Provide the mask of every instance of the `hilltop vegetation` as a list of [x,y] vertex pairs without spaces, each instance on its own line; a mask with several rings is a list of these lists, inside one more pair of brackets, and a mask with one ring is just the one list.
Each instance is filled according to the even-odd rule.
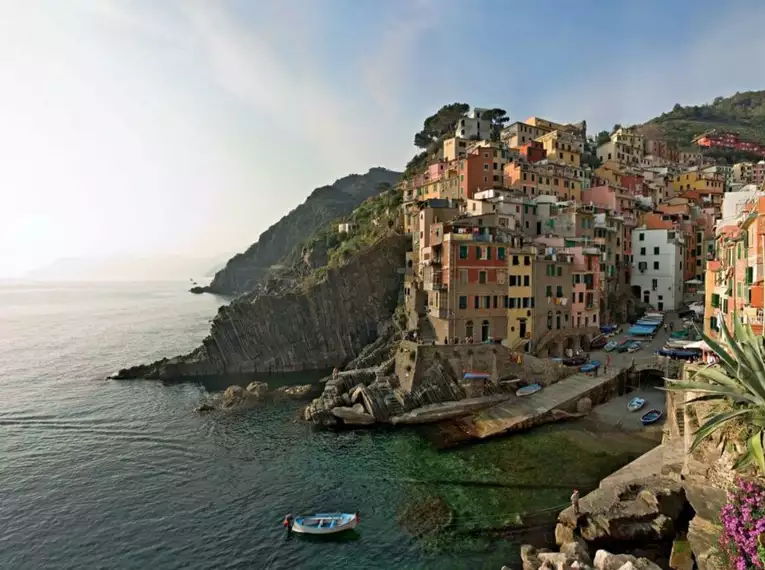
[[664,113],[641,126],[641,131],[646,135],[662,138],[681,149],[694,148],[691,142],[694,137],[712,129],[738,132],[742,138],[758,142],[765,143],[765,90],[737,93],[730,97],[716,97],[712,103],[696,106],[681,106],[678,102],[670,112]]
[[269,277],[274,266],[289,265],[301,251],[301,245],[317,231],[323,228],[329,223],[349,214],[365,200],[396,183],[400,177],[400,173],[381,168],[373,168],[363,175],[354,174],[341,178],[331,185],[315,189],[307,199],[260,235],[259,239],[244,252],[231,258],[223,269],[217,272],[210,286],[202,291],[232,295],[252,291]]

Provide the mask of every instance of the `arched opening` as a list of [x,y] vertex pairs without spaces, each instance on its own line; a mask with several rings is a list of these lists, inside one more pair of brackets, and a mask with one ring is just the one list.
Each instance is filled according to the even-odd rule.
[[465,336],[468,337],[473,337],[474,335],[474,325],[472,320],[470,320],[466,322],[465,329]]
[[547,318],[547,327],[548,329],[552,329],[553,321],[553,315],[552,311],[548,311]]
[[581,335],[579,339],[581,349],[586,351],[590,350],[590,340],[588,335]]
[[567,350],[571,350],[573,351],[575,347],[574,338],[575,337],[570,337],[565,340],[565,349]]
[[557,313],[556,311],[556,329],[560,329],[561,327],[561,314],[559,310]]
[[488,320],[484,320],[482,323],[481,328],[481,340],[482,342],[486,342],[489,340],[490,336],[490,324]]

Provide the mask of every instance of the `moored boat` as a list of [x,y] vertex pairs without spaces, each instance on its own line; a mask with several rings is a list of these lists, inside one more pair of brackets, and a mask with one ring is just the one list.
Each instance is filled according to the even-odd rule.
[[645,404],[645,399],[638,397],[634,397],[628,402],[627,407],[630,412],[639,411]]
[[532,384],[523,387],[517,390],[516,393],[517,396],[527,396],[535,393],[541,390],[543,387],[539,384]]
[[358,513],[319,513],[311,515],[300,515],[296,516],[288,515],[284,518],[283,524],[287,529],[300,534],[322,535],[335,534],[355,529],[359,521],[359,517]]
[[599,368],[601,364],[599,360],[593,360],[580,367],[579,370],[581,372],[591,372]]
[[653,424],[662,418],[663,414],[660,410],[652,409],[644,414],[641,418],[641,422],[645,425]]

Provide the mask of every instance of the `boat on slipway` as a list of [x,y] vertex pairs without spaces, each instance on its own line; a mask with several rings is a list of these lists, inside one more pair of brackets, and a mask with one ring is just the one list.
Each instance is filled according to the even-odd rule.
[[638,397],[634,397],[628,402],[627,407],[630,412],[634,412],[640,410],[645,404],[645,399]]

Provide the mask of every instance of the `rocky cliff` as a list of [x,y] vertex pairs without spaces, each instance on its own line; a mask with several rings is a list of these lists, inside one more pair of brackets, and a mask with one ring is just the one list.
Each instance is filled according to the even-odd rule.
[[213,321],[210,334],[199,348],[186,355],[121,370],[115,378],[143,378],[168,380],[199,376],[261,372],[283,372],[323,369],[341,365],[358,356],[364,347],[376,339],[380,325],[389,321],[396,306],[400,290],[405,251],[409,240],[406,236],[395,234],[384,238],[365,250],[353,256],[345,265],[328,269],[320,281],[309,280],[289,292],[269,295],[243,295],[230,304],[222,307]]
[[259,239],[243,253],[237,255],[230,259],[224,268],[217,272],[209,286],[200,288],[194,292],[208,292],[225,295],[236,295],[252,291],[268,277],[272,266],[279,265],[319,228],[331,221],[349,214],[366,199],[380,193],[382,185],[394,185],[400,177],[400,173],[381,168],[373,168],[363,175],[350,175],[340,179],[330,186],[315,189],[305,202],[290,212],[260,235]]

